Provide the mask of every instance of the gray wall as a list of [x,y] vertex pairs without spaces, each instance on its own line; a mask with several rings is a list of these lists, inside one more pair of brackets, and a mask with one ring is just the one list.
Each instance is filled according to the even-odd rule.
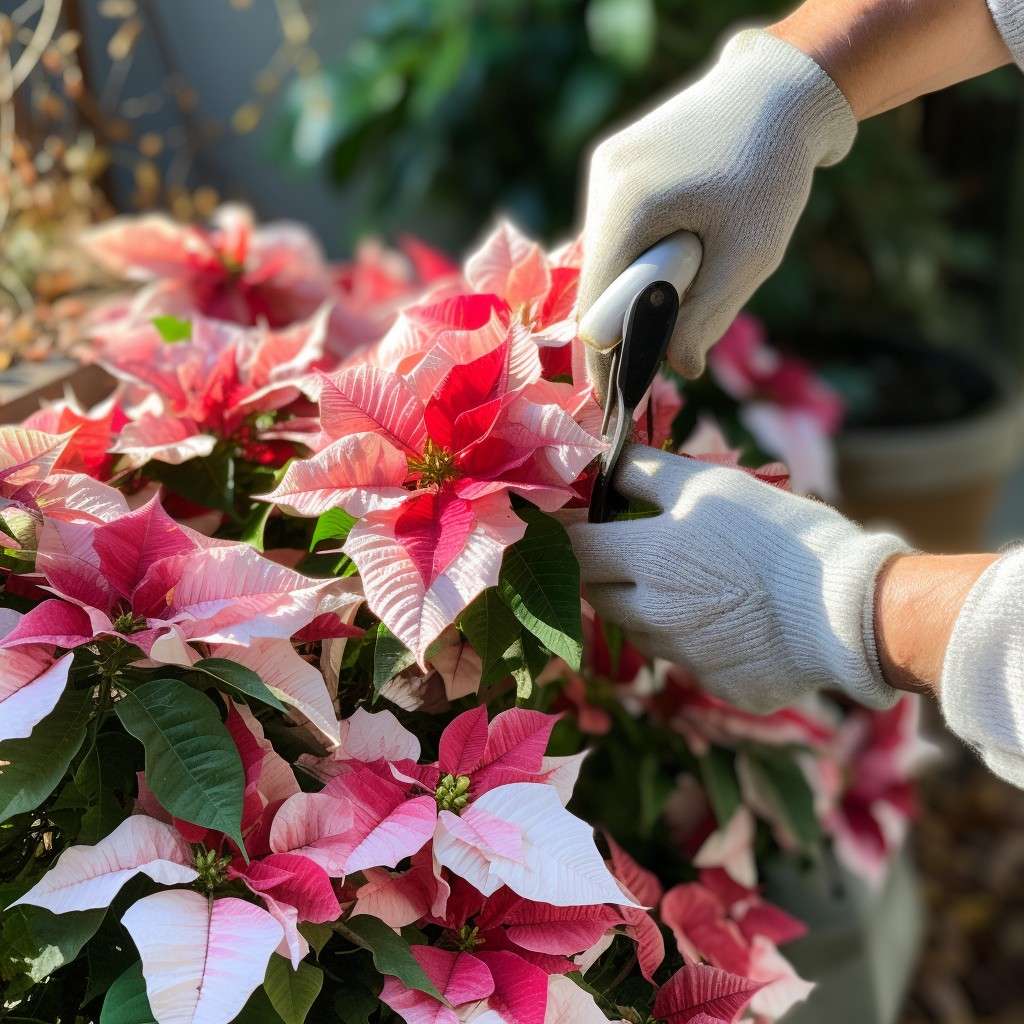
[[[195,164],[190,184],[210,184],[225,198],[246,200],[265,218],[292,217],[312,225],[332,255],[338,255],[345,235],[346,202],[327,185],[319,171],[301,172],[287,166],[274,152],[275,103],[256,131],[241,136],[229,130],[231,118],[238,107],[255,95],[254,81],[281,43],[281,33],[274,0],[252,0],[247,8],[238,9],[228,0],[141,0],[141,9],[154,12],[163,27],[163,37],[174,62],[200,96],[196,121],[213,121],[227,130],[204,145]],[[337,60],[372,0],[306,0],[314,26],[312,45],[325,64]],[[99,93],[111,73],[107,44],[120,21],[99,16],[98,0],[79,0],[92,87]],[[137,43],[121,95],[125,99],[160,91],[165,69],[152,28],[148,26]],[[180,133],[184,122],[168,96],[159,110],[146,113],[140,121],[147,131]],[[115,194],[123,207],[133,188],[130,170],[117,166],[113,173]],[[166,171],[167,160],[159,161]]]

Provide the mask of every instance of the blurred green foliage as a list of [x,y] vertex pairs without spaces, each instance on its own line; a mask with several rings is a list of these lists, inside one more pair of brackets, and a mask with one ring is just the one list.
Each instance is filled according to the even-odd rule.
[[[354,192],[360,214],[351,224],[352,235],[413,230],[456,251],[473,241],[497,210],[508,211],[525,229],[553,241],[577,225],[580,185],[591,143],[694,75],[711,60],[724,35],[739,23],[768,22],[791,5],[762,0],[377,0],[333,69],[299,83],[291,95],[280,136],[292,161],[325,168],[338,185]],[[1020,90],[1016,68],[1007,70],[865,123],[852,155],[840,167],[821,173],[787,261],[753,302],[779,341],[830,332],[915,335],[936,342],[994,343],[1005,324],[1024,322],[1017,287],[1008,287],[1024,257],[1012,244],[1024,201],[1019,150]]]

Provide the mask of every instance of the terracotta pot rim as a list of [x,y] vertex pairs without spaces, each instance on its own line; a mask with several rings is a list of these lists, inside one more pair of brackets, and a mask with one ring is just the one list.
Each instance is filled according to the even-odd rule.
[[1015,389],[984,409],[957,420],[930,425],[899,428],[859,428],[840,432],[835,441],[839,473],[844,493],[860,496],[921,494],[957,490],[978,482],[998,480],[1008,474],[1024,457],[1024,389]]

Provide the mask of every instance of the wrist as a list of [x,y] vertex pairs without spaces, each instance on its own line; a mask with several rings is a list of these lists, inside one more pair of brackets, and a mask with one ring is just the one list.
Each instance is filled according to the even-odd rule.
[[860,78],[853,69],[856,65],[856,54],[838,52],[835,45],[836,23],[835,13],[810,5],[803,5],[788,16],[767,27],[767,32],[803,53],[821,67],[843,94],[858,122],[871,114],[874,100],[862,86]]
[[883,676],[894,689],[937,695],[946,652],[957,619],[969,592],[982,574],[999,556],[992,554],[974,554],[950,556],[903,554],[890,558],[879,574],[874,595],[874,637]]
[[891,0],[806,0],[793,13],[768,28],[768,32],[805,53],[825,70],[845,95],[859,121],[904,104],[923,95],[989,71],[1010,61],[1010,53],[994,22],[1018,25],[1018,35],[1024,40],[1015,14],[1000,17],[1000,8],[1015,8],[1019,0],[990,0],[991,14],[984,0],[966,0],[956,3],[895,3]]

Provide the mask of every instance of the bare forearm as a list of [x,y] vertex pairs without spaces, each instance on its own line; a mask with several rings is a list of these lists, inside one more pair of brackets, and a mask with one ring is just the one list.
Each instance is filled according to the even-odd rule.
[[1010,54],[998,32],[984,0],[807,0],[791,14],[768,30],[812,57],[839,84],[858,119],[862,120],[928,93],[985,73],[1010,62]]
[[892,559],[879,575],[875,600],[875,633],[880,662],[886,681],[894,688],[937,695],[946,651],[957,618],[968,594],[981,575],[999,556],[992,554],[950,555],[901,555]]

